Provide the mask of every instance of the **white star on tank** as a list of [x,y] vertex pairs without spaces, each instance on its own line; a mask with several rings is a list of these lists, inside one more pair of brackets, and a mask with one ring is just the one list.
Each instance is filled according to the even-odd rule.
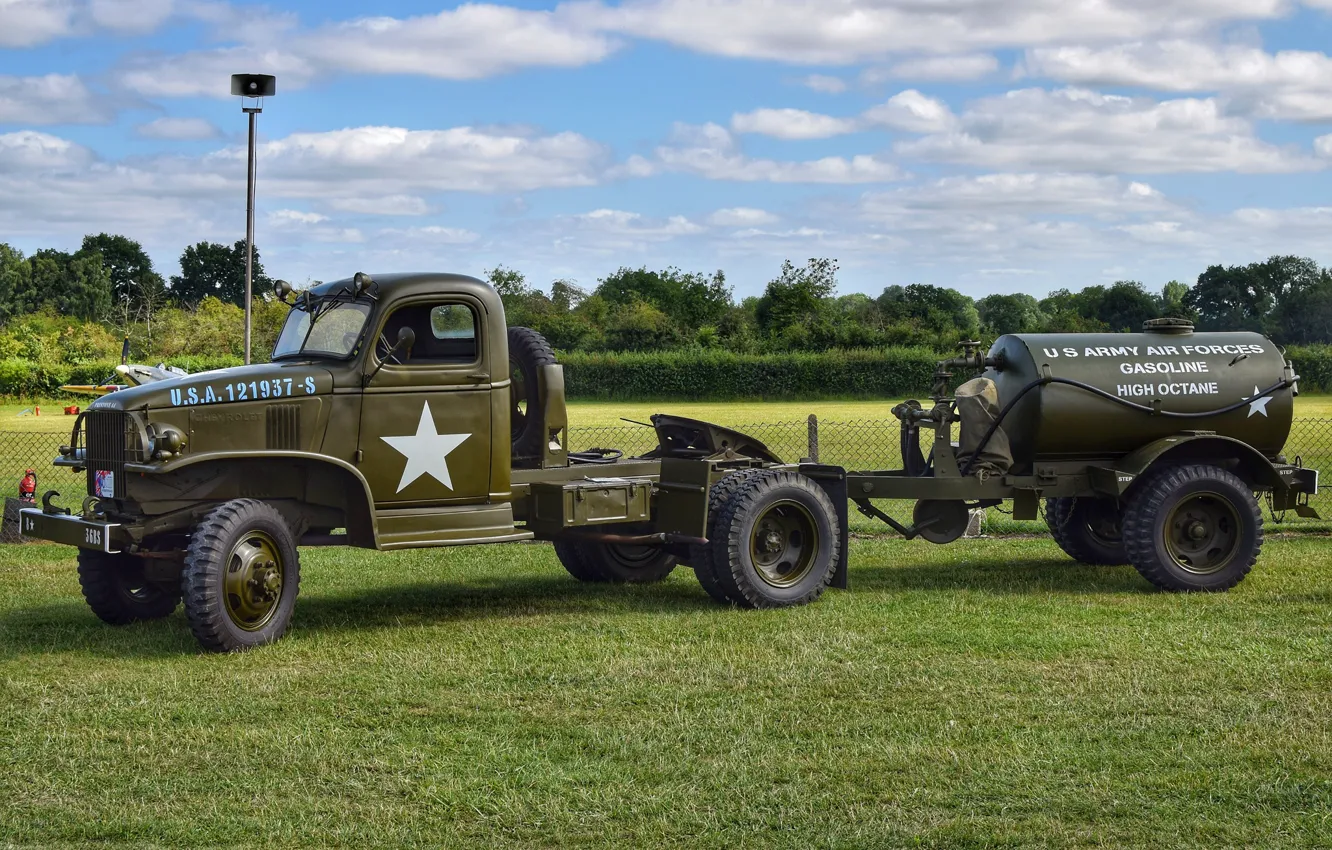
[[[1265,417],[1269,416],[1266,407],[1269,402],[1272,401],[1271,395],[1250,400],[1245,398],[1244,400],[1249,401],[1249,410],[1247,418],[1251,418],[1256,413],[1260,413]],[[1257,396],[1260,390],[1255,384],[1253,395]]]
[[449,454],[468,438],[471,434],[438,434],[428,402],[424,404],[415,435],[380,437],[389,445],[407,458],[397,492],[401,491],[423,475],[430,475],[452,491],[452,482],[446,459]]

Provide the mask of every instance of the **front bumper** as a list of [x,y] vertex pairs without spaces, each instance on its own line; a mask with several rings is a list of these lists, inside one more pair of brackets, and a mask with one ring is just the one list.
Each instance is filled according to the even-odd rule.
[[40,508],[25,508],[20,511],[20,532],[24,537],[35,538],[107,553],[121,552],[126,541],[122,539],[120,524],[92,521],[73,515],[44,513]]

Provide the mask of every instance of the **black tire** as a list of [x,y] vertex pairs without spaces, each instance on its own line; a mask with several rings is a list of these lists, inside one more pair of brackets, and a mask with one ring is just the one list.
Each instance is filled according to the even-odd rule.
[[299,559],[294,534],[280,513],[272,506],[253,499],[238,499],[226,502],[210,512],[196,528],[189,542],[182,579],[185,612],[194,636],[205,649],[222,653],[243,650],[277,641],[289,628],[299,588]]
[[1090,498],[1060,497],[1046,500],[1045,519],[1054,540],[1065,553],[1078,562],[1091,565],[1120,565],[1130,563],[1123,543],[1121,510],[1117,500],[1105,498]]
[[511,455],[514,460],[541,458],[543,446],[542,423],[538,390],[538,378],[540,367],[557,363],[553,350],[547,340],[539,332],[523,327],[510,327],[507,333],[510,365],[511,427]]
[[180,602],[181,596],[175,587],[148,582],[144,577],[142,559],[123,553],[110,554],[81,548],[77,555],[77,572],[82,593],[91,610],[103,621],[112,625],[124,625],[136,622],[160,619],[170,615]]
[[569,574],[579,581],[584,582],[602,582],[607,581],[606,577],[590,563],[585,559],[584,545],[568,540],[557,540],[553,544],[556,555]]
[[653,583],[662,581],[672,572],[678,563],[678,558],[656,547],[639,545],[566,540],[555,542],[556,553],[568,572],[580,581],[620,583]]
[[716,520],[721,511],[722,505],[750,478],[763,471],[758,469],[746,469],[730,473],[713,484],[709,492],[707,531],[708,544],[691,546],[689,550],[688,563],[693,568],[701,586],[714,600],[724,604],[736,604],[720,581],[713,559],[711,542],[718,534]]
[[1169,591],[1225,591],[1240,582],[1256,563],[1263,541],[1263,524],[1260,506],[1249,485],[1231,472],[1214,466],[1199,464],[1164,468],[1137,481],[1123,514],[1123,534],[1129,560],[1146,580]]
[[765,470],[746,477],[721,505],[710,531],[711,569],[721,589],[732,603],[747,608],[775,608],[806,604],[818,598],[833,579],[840,551],[840,529],[835,508],[823,490],[810,479],[797,473]]

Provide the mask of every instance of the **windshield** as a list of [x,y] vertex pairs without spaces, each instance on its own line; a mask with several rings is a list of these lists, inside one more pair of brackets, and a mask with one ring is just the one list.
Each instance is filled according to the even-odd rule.
[[296,304],[289,312],[285,324],[274,349],[273,359],[297,355],[308,355],[343,358],[353,353],[373,305],[364,301],[328,300]]

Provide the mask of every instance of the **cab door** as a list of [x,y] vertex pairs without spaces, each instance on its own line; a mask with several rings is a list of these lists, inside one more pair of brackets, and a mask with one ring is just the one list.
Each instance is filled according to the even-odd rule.
[[[368,481],[378,510],[436,505],[462,505],[487,501],[490,489],[491,461],[491,376],[485,356],[483,308],[476,300],[461,295],[449,297],[437,296],[405,302],[386,316],[376,333],[374,347],[367,357],[366,374],[383,364],[364,387],[359,445],[359,468]],[[416,338],[410,352],[389,353],[403,327],[411,328]]]

